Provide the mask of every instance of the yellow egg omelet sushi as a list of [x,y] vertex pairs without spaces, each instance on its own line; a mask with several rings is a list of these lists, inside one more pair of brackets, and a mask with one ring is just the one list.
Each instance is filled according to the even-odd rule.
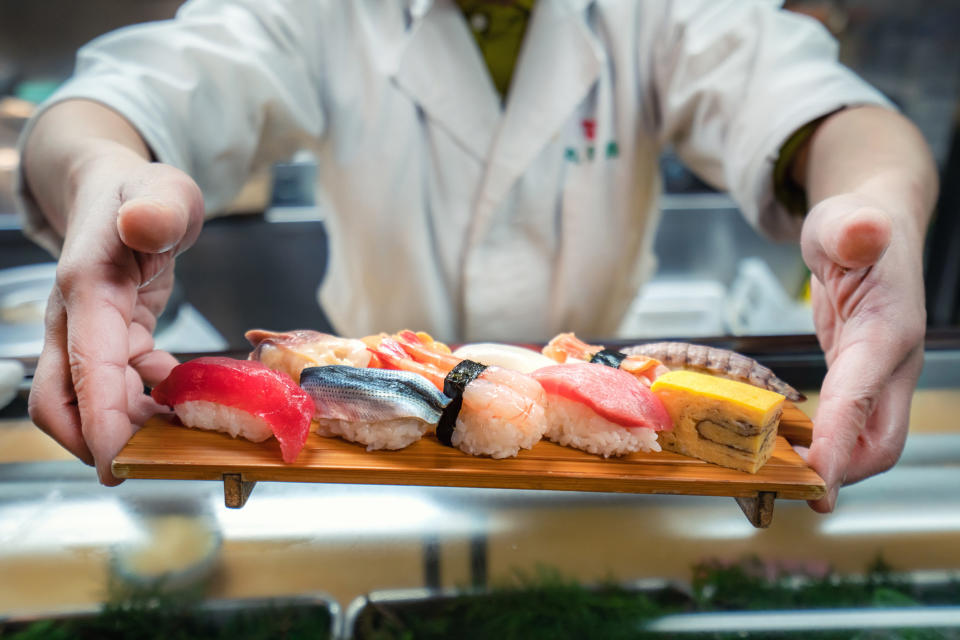
[[664,449],[734,469],[755,473],[767,462],[773,451],[779,422],[785,397],[781,394],[740,382],[691,371],[677,370],[662,375],[655,380],[651,388],[664,404],[673,421],[674,430],[659,432],[659,442]]

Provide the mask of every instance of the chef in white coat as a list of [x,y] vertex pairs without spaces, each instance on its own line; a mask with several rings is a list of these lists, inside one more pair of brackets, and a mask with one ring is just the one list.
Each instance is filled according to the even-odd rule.
[[[883,471],[897,460],[905,437],[909,403],[922,360],[923,306],[919,252],[936,190],[936,173],[923,139],[877,92],[836,62],[836,44],[817,23],[756,1],[541,0],[534,2],[311,0],[274,2],[193,0],[172,21],[136,26],[103,37],[79,51],[76,75],[40,111],[25,132],[22,192],[25,230],[61,258],[57,286],[48,309],[47,336],[30,399],[34,421],[79,457],[97,465],[102,482],[113,483],[109,463],[143,417],[155,409],[139,391],[168,373],[173,357],[152,349],[152,325],[170,290],[173,257],[194,242],[204,217],[222,210],[251,173],[306,147],[316,154],[331,239],[328,274],[319,298],[338,332],[355,336],[413,326],[446,340],[541,340],[570,329],[586,336],[612,336],[628,304],[654,267],[651,247],[658,218],[658,156],[667,143],[704,179],[732,194],[751,223],[773,238],[799,239],[813,273],[817,328],[831,368],[824,386],[809,462],[826,478],[832,492],[814,508],[832,510],[838,485]],[[506,74],[482,35],[500,28],[521,31]]]

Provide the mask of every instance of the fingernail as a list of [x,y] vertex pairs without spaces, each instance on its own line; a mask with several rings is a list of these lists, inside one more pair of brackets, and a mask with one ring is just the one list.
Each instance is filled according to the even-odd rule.
[[162,201],[146,197],[140,197],[131,199],[123,203],[118,209],[118,213],[123,213],[134,207],[149,215],[160,215],[165,211],[176,212],[184,216],[184,209],[174,201]]
[[131,208],[135,207],[143,211],[146,211],[152,214],[156,214],[160,213],[162,206],[160,202],[144,198],[135,198],[125,202],[119,207],[118,212],[122,214]]
[[[164,253],[175,249],[182,239],[182,231],[178,228],[184,223],[185,217],[177,214],[177,205],[148,198],[134,198],[122,204],[118,210],[117,227],[123,241],[137,249],[155,253]],[[156,243],[166,239],[168,241],[158,247]]]

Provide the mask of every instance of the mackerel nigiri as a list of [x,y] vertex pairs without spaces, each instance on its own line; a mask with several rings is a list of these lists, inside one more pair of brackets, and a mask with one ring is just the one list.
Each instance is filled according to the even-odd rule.
[[254,442],[261,442],[273,436],[278,439],[284,463],[292,463],[301,451],[307,438],[314,407],[312,398],[287,375],[273,370],[259,362],[221,357],[202,357],[177,365],[166,378],[150,394],[158,403],[172,407],[180,420],[185,426],[228,433],[234,437],[239,435]]
[[314,400],[316,432],[322,436],[340,436],[347,440],[365,445],[367,450],[403,448],[418,440],[439,421],[442,411],[452,401],[423,376],[411,372],[372,368],[361,368],[339,365],[304,368],[300,374],[300,384]]
[[622,455],[637,451],[660,451],[656,432],[672,428],[672,420],[661,400],[635,377],[622,370],[602,365],[582,362],[556,365],[537,370],[530,375],[540,383],[546,393],[548,427],[544,436],[552,441],[606,457]]

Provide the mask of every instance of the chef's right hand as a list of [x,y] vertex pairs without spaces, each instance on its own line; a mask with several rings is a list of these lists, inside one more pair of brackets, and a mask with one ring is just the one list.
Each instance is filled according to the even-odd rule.
[[29,415],[38,426],[84,462],[96,466],[100,481],[107,486],[121,482],[111,472],[111,462],[143,421],[160,409],[144,391],[144,385],[155,386],[177,363],[171,354],[154,349],[153,330],[172,290],[174,257],[194,243],[203,222],[203,200],[199,188],[188,175],[170,166],[149,162],[138,154],[106,144],[102,153],[90,153],[70,179],[75,186],[65,202],[66,233],[53,288],[46,311],[44,346],[38,362],[29,399]]

